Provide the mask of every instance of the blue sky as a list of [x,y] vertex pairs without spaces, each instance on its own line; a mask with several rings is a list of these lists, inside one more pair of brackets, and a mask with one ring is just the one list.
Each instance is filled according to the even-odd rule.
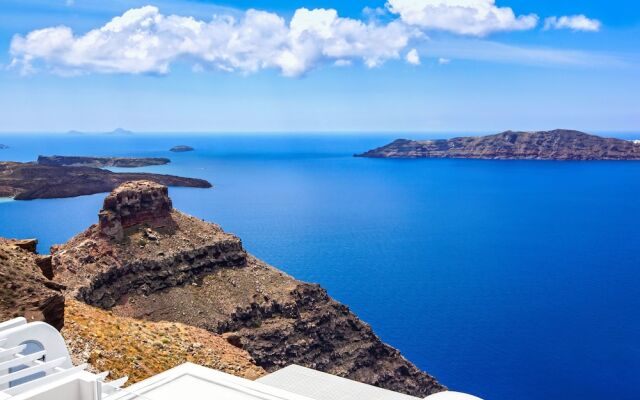
[[636,132],[640,130],[640,3],[633,1],[500,0],[268,1],[0,0],[0,132],[107,131],[119,126],[136,131],[269,132],[494,132],[508,129],[527,130],[563,127],[596,132]]

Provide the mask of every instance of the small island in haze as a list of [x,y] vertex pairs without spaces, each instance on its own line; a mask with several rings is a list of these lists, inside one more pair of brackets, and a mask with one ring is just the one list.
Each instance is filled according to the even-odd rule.
[[355,156],[359,157],[380,158],[450,158],[495,159],[558,160],[640,160],[640,142],[613,138],[606,138],[577,131],[557,129],[550,131],[522,132],[508,131],[493,135],[473,137],[460,137],[449,139],[427,140],[415,140],[399,139],[386,145]]
[[67,131],[67,134],[77,135],[90,134],[98,134],[119,135],[131,135],[135,133],[132,131],[121,128],[117,128],[113,130],[106,132],[88,132],[76,130],[71,130]]
[[147,166],[162,165],[170,163],[170,159],[166,158],[146,158],[124,157],[94,157],[72,156],[61,156],[57,155],[51,156],[45,156],[39,155],[37,161],[38,164],[52,166],[73,166],[104,167],[115,167],[130,168]]
[[175,152],[185,152],[194,151],[194,148],[190,146],[183,145],[179,145],[171,148],[170,151]]
[[0,149],[7,149],[8,147],[7,145],[1,144],[0,145]]

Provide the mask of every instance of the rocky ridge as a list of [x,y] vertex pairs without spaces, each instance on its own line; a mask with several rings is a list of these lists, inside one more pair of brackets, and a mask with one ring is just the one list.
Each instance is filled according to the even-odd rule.
[[557,129],[550,131],[526,132],[518,132],[508,131],[494,135],[474,137],[461,137],[445,140],[415,140],[399,139],[387,145],[356,155],[360,157],[379,158],[461,158],[484,159],[517,159],[540,160],[640,160],[640,144],[635,141],[631,141],[613,138],[605,138],[577,131]]
[[164,165],[170,163],[170,159],[166,158],[145,158],[123,157],[94,157],[72,156],[61,156],[57,155],[49,156],[45,156],[39,155],[37,161],[38,165],[57,166],[82,166],[98,168],[111,167],[130,168],[147,166]]
[[178,186],[202,188],[210,188],[211,184],[205,180],[167,175],[147,173],[117,173],[98,168],[86,167],[71,167],[42,165],[31,163],[9,162],[0,162],[0,197],[12,197],[17,200],[24,200],[72,197],[105,192],[109,192],[125,182],[143,180],[153,181],[169,186]]
[[89,304],[105,308],[122,317],[183,323],[225,336],[229,342],[246,350],[262,368],[271,371],[295,363],[389,389],[423,397],[444,389],[436,380],[413,365],[396,350],[382,342],[367,324],[358,319],[347,307],[335,301],[319,286],[298,281],[247,254],[238,238],[223,231],[220,227],[183,214],[173,209],[165,187],[151,182],[136,182],[123,185],[106,198],[99,222],[64,245],[54,248],[52,262],[55,280],[67,287],[66,294]]

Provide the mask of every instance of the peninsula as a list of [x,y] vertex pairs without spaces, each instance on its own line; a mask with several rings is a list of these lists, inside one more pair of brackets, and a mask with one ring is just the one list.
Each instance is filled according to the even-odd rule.
[[179,145],[171,148],[170,151],[175,152],[185,152],[194,151],[194,148],[190,146],[183,145]]
[[358,157],[381,158],[458,158],[481,159],[568,160],[640,160],[640,142],[613,138],[606,138],[577,131],[557,129],[550,131],[522,132],[508,131],[493,135],[474,137],[459,137],[451,139],[427,140],[413,140],[399,139],[387,145],[356,155]]
[[129,168],[149,166],[162,165],[170,163],[170,159],[166,158],[145,158],[123,157],[93,157],[71,156],[61,156],[57,155],[51,156],[42,156],[38,156],[37,163],[41,165],[54,166],[73,166],[104,167],[114,167]]
[[43,165],[32,163],[8,162],[0,162],[0,197],[12,197],[16,200],[24,200],[73,197],[111,191],[122,183],[129,181],[148,180],[171,186],[177,186],[201,188],[209,188],[213,186],[206,180],[167,175],[148,173],[117,173],[98,168],[88,167],[72,167]]
[[[320,285],[301,282],[248,254],[237,236],[223,231],[219,226],[182,213],[174,209],[166,187],[153,182],[138,181],[125,183],[106,197],[96,223],[63,245],[52,247],[52,264],[53,281],[63,287],[65,299],[112,312],[103,315],[123,321],[147,321],[143,324],[177,323],[206,331],[247,352],[259,367],[269,372],[291,364],[298,364],[381,387],[421,397],[446,389],[435,380],[403,357],[399,351],[382,342],[372,329],[345,306],[332,299]],[[118,354],[103,354],[102,358],[119,358]],[[167,346],[174,339],[168,337]]]

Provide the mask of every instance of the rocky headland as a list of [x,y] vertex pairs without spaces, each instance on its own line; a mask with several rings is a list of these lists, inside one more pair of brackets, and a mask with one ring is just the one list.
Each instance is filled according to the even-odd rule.
[[383,343],[366,323],[360,320],[345,306],[335,301],[319,286],[298,281],[246,253],[239,238],[224,231],[218,226],[181,213],[173,208],[165,186],[152,182],[133,182],[122,185],[106,197],[98,222],[63,245],[52,248],[52,268],[54,281],[65,286],[65,295],[88,305],[109,310],[114,316],[157,323],[164,321],[195,327],[225,338],[227,342],[246,351],[262,369],[272,371],[294,363],[386,388],[422,397],[445,389],[437,381],[404,358],[397,350]]
[[36,255],[37,240],[33,239],[21,240],[0,238],[0,321],[22,316],[29,321],[45,321],[60,330],[70,350],[75,366],[87,362],[94,373],[109,370],[113,379],[129,375],[129,383],[136,382],[186,362],[193,362],[246,378],[254,379],[265,374],[264,369],[256,365],[255,360],[244,350],[232,345],[223,337],[202,329],[178,323],[164,322],[151,322],[116,316],[111,312],[91,306],[64,295],[66,287],[52,280],[51,255]]
[[455,158],[488,159],[563,160],[640,160],[640,143],[614,138],[606,138],[577,131],[560,129],[549,131],[527,132],[518,132],[508,131],[493,135],[474,137],[461,137],[445,140],[415,140],[399,139],[385,146],[356,155],[360,157],[381,158]]
[[145,158],[123,157],[94,157],[72,156],[61,156],[57,155],[51,156],[45,156],[39,155],[37,161],[38,165],[55,166],[83,166],[99,168],[110,167],[132,168],[137,167],[164,165],[170,163],[170,159],[166,158]]
[[6,162],[0,162],[0,197],[12,197],[17,200],[24,200],[71,197],[108,192],[128,181],[147,180],[170,186],[178,186],[200,188],[211,188],[211,184],[205,180],[168,175],[147,173],[117,173],[98,168],[88,167],[75,167],[43,165],[32,163]]
[[193,147],[184,145],[179,145],[171,148],[170,151],[175,152],[187,152],[196,150]]

